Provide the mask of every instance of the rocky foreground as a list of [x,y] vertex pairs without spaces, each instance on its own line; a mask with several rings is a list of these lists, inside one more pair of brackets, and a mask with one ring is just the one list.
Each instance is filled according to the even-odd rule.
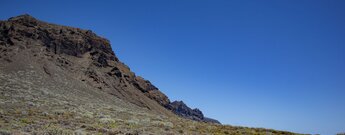
[[28,15],[23,15],[4,21],[0,21],[0,134],[129,134],[294,134],[289,132],[258,128],[248,128],[222,125],[216,120],[205,117],[199,109],[191,109],[181,101],[171,102],[167,96],[147,80],[135,74],[122,62],[115,55],[108,40],[98,36],[91,31],[47,23],[36,19]]

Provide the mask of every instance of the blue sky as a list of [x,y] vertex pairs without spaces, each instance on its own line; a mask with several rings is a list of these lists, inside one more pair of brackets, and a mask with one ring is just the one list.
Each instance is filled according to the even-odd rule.
[[3,0],[0,5],[0,19],[4,20],[10,17],[26,13],[44,21],[86,29],[90,29],[96,33],[110,40],[114,51],[120,59],[128,65],[136,74],[144,77],[152,82],[173,100],[182,100],[192,107],[198,107],[208,116],[217,119],[225,124],[255,127],[262,127],[304,133],[334,134],[338,132],[345,132],[345,7],[345,1],[339,0],[296,0],[262,1],[232,0],[221,1],[206,0],[170,1],[166,0],[154,1],[88,1],[84,0],[76,1],[61,0],[57,1],[42,1]]

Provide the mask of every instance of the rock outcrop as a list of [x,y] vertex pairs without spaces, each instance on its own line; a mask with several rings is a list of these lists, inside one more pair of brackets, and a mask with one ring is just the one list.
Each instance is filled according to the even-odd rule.
[[168,109],[172,110],[174,113],[180,116],[185,118],[190,119],[197,121],[201,121],[215,123],[219,123],[220,125],[220,122],[216,120],[210,118],[204,117],[203,113],[198,109],[197,108],[193,109],[192,109],[186,105],[183,101],[175,101],[170,104],[169,103]]
[[160,104],[161,105],[165,107],[167,107],[170,103],[170,101],[166,95],[159,91],[159,89],[152,84],[151,83],[150,81],[146,80],[143,78],[139,76],[138,76],[136,77],[135,78],[133,82],[132,80],[132,84],[141,91],[148,97],[154,100]]
[[204,117],[201,111],[197,109],[191,109],[182,102],[170,102],[169,98],[150,82],[132,72],[129,67],[120,61],[114,53],[108,40],[98,36],[90,30],[86,30],[47,23],[36,19],[29,15],[22,15],[20,16],[11,18],[6,21],[0,21],[0,58],[10,63],[19,59],[28,59],[37,62],[38,67],[53,79],[60,73],[56,71],[61,70],[68,72],[69,77],[79,80],[86,85],[114,96],[123,100],[144,108],[163,114],[170,116],[174,113],[185,118],[200,121],[220,123]]

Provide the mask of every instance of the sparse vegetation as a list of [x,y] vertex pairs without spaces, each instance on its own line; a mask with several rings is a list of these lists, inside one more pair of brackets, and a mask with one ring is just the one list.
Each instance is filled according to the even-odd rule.
[[[20,18],[12,18],[15,22],[19,19],[27,19],[21,23],[0,21],[2,33],[9,33],[12,29],[11,34],[19,37],[14,38],[10,37],[7,41],[12,45],[1,42],[0,49],[16,50],[21,53],[11,51],[1,52],[0,55],[14,60],[10,62],[6,60],[0,59],[0,134],[46,134],[50,135],[119,134],[133,135],[144,134],[164,134],[171,135],[175,134],[198,135],[219,135],[228,134],[235,135],[239,134],[254,135],[281,134],[295,134],[289,132],[266,129],[229,126],[200,122],[184,119],[175,115],[170,111],[163,107],[162,104],[169,104],[168,98],[149,82],[144,80],[137,86],[130,84],[137,79],[127,66],[120,62],[113,59],[117,59],[113,53],[107,40],[97,36],[90,31],[39,22],[26,14]],[[154,87],[153,100],[146,96],[142,91],[146,92]],[[63,46],[57,49],[56,45],[66,43],[74,46]],[[115,76],[110,76],[114,73],[107,74],[115,67],[120,67],[114,71]],[[86,52],[90,50],[97,50],[94,52]],[[75,48],[76,44],[82,48]],[[162,100],[155,100],[163,96]],[[21,46],[32,43],[26,47]],[[38,23],[42,28],[37,27]],[[11,29],[7,25],[11,24]],[[15,48],[19,46],[23,48]]]

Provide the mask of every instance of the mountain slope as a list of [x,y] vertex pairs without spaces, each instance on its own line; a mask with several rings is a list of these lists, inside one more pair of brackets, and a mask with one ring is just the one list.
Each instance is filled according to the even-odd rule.
[[[49,73],[60,69],[65,71],[74,76],[74,79],[77,79],[90,86],[113,95],[128,101],[141,107],[145,107],[158,112],[168,115],[170,115],[168,111],[149,98],[156,99],[161,104],[168,104],[169,102],[168,98],[157,90],[149,90],[152,94],[145,96],[134,86],[136,77],[129,68],[118,60],[113,52],[109,43],[107,40],[97,36],[90,31],[50,24],[39,21],[32,17],[27,15],[23,15],[15,18],[10,18],[9,21],[1,23],[2,32],[1,41],[2,46],[15,51],[7,52],[3,54],[5,58],[9,60],[18,57],[33,57],[32,60],[42,60],[42,66],[34,68],[41,68],[54,79],[53,73]],[[29,54],[25,54],[29,50],[30,50]],[[14,56],[14,58],[10,58],[9,56]],[[16,58],[20,60],[24,58]],[[14,60],[12,61],[16,62],[19,60]],[[9,65],[13,64],[17,63],[10,63]]]
[[[19,49],[22,47],[26,50],[34,50],[29,54],[23,56],[34,55],[43,59],[51,57],[55,58],[55,63],[66,71],[73,72],[78,79],[102,91],[108,92],[108,93],[142,107],[168,115],[170,115],[170,112],[160,106],[169,108],[170,104],[170,100],[153,85],[148,81],[141,77],[134,74],[128,67],[118,60],[111,48],[109,41],[96,35],[91,31],[84,30],[50,24],[40,21],[28,15],[25,15],[13,18],[10,18],[8,22],[2,22],[1,25],[2,29],[1,44]],[[49,68],[56,68],[47,64],[42,67],[49,74]],[[44,55],[37,56],[42,50],[46,51]],[[21,52],[11,52],[16,56]],[[73,55],[76,58],[68,58]],[[77,62],[83,59],[83,63]],[[32,52],[39,49],[41,51]],[[51,63],[49,60],[45,63]],[[196,120],[202,121],[202,118]]]
[[[212,127],[208,130],[226,131],[229,133],[238,129],[230,126],[226,127],[214,124],[195,122],[179,118],[178,116],[197,121],[216,123],[219,122],[205,117],[199,109],[191,109],[182,102],[172,102],[156,87],[148,81],[130,71],[128,67],[118,59],[112,50],[109,41],[96,35],[92,31],[52,24],[40,21],[28,15],[23,15],[0,22],[0,99],[1,129],[34,133],[40,133],[46,131],[53,134],[63,134],[65,130],[77,132],[126,133],[130,132],[146,134],[153,133],[153,134],[182,133],[190,134],[211,133],[211,131],[195,130],[194,127]],[[192,127],[183,127],[187,123],[191,123]],[[274,130],[261,129],[266,132],[273,132]],[[244,133],[251,131],[243,130]]]

